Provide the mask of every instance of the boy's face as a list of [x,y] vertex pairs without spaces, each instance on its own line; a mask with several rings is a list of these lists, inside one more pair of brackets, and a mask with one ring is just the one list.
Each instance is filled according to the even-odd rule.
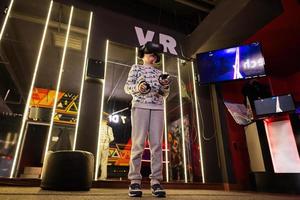
[[156,62],[157,58],[155,54],[144,54],[143,60],[145,64],[154,64]]

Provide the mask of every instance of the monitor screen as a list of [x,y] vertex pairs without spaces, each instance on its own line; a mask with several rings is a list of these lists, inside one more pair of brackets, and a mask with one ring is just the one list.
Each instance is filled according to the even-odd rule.
[[265,76],[265,71],[264,67],[265,65],[265,61],[261,51],[261,45],[258,43],[251,43],[251,44],[234,47],[197,54],[197,63],[198,69],[200,76],[200,84],[205,84],[226,81],[241,79],[253,78],[258,77]]
[[254,101],[255,114],[257,117],[262,116],[271,115],[281,113],[294,111],[295,109],[295,105],[291,94],[286,95],[276,96],[257,100]]

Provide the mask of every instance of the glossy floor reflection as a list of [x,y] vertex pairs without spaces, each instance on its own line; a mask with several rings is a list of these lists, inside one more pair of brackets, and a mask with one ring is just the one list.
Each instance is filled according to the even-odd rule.
[[[54,199],[58,200],[79,199],[87,199],[91,200],[96,199],[108,199],[112,200],[117,199],[132,199],[127,196],[127,189],[92,189],[87,192],[72,192],[52,191],[48,191],[42,190],[37,187],[0,187],[0,200],[8,200],[12,199],[17,200],[31,199],[38,200],[50,200]],[[179,199],[183,200],[187,199],[192,200],[205,200],[260,200],[296,200],[300,199],[300,195],[275,194],[265,193],[243,192],[231,192],[211,190],[177,190],[167,189],[167,199]],[[143,193],[144,191],[143,199],[156,199],[151,196],[150,190],[144,187]]]

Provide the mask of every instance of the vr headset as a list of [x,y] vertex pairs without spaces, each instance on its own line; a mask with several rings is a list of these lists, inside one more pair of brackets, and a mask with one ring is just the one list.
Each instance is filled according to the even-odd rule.
[[163,45],[154,43],[152,42],[147,42],[147,43],[143,45],[138,48],[138,56],[139,58],[143,58],[144,56],[144,54],[154,54],[157,58],[156,63],[159,63],[160,62],[160,58],[159,54],[163,52]]

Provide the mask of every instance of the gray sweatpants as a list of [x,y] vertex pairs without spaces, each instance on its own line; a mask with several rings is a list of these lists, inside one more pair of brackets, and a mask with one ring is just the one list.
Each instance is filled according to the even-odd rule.
[[150,180],[163,180],[162,171],[162,135],[163,131],[164,119],[163,110],[156,110],[137,108],[132,108],[131,114],[132,130],[132,142],[130,162],[130,167],[128,175],[128,180],[141,180],[142,178],[140,171],[141,169],[141,161],[146,137],[149,136],[149,141],[151,156],[151,169]]

